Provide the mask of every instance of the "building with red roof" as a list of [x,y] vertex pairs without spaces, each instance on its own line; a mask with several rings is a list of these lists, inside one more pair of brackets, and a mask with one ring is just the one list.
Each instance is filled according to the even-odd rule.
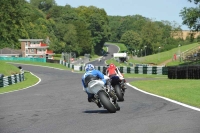
[[53,55],[56,54],[52,52],[54,51],[47,49],[49,48],[48,44],[44,43],[44,39],[19,39],[20,43],[21,41],[21,46],[22,56],[25,57],[37,57],[44,58],[53,59]]

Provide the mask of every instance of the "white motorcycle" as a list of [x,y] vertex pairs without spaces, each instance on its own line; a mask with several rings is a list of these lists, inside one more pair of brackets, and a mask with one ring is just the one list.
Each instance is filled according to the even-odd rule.
[[91,80],[88,84],[87,92],[88,91],[90,93],[95,94],[95,98],[100,101],[101,105],[111,113],[115,113],[116,111],[120,110],[120,108],[118,104],[116,99],[118,98],[108,89],[104,86],[104,82],[101,80]]

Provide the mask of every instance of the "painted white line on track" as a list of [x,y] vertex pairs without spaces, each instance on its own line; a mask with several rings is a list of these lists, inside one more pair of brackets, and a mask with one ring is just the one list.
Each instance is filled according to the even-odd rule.
[[[18,91],[24,90],[29,88],[35,86],[41,82],[41,79],[37,76],[31,72],[30,72],[33,76],[37,77],[39,80],[36,84],[29,86],[28,87],[17,90],[9,91],[10,92],[0,93],[1,94],[5,94]],[[16,63],[12,62],[8,62],[6,63],[17,64],[27,65],[34,66],[45,67],[59,70],[64,70],[66,69],[62,69],[53,67],[38,65],[30,64]],[[72,72],[75,73],[80,73],[78,72]]]
[[[5,94],[18,91],[24,90],[37,85],[41,82],[41,79],[37,76],[31,72],[30,72],[33,76],[37,77],[39,80],[36,84],[29,86],[28,87],[17,90],[9,91],[10,92],[0,93],[1,94]],[[22,80],[22,82],[23,82],[23,81]]]
[[18,63],[8,62],[6,63],[17,64],[25,65],[36,66],[44,67],[51,68],[61,70],[66,70],[64,69],[57,68],[53,67],[45,66],[40,65],[28,64]]
[[136,87],[131,85],[128,83],[126,83],[128,86],[134,88],[136,90],[149,95],[163,99],[169,101],[173,103],[178,104],[185,107],[198,111],[200,111],[200,108],[195,107],[182,103],[168,98],[153,94],[142,90]]
[[[36,66],[50,68],[60,70],[65,70],[70,72],[70,70],[58,68],[54,67],[44,66],[40,65],[28,64],[18,63],[8,62],[6,63],[17,64],[28,65],[32,66]],[[74,72],[71,71],[72,73],[81,73],[83,72],[78,72],[72,71]]]

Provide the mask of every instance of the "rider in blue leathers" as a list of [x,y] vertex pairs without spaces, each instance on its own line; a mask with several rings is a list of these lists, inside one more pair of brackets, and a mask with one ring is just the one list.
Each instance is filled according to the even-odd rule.
[[109,82],[108,83],[108,79],[106,79],[104,74],[98,70],[95,70],[94,66],[91,64],[87,64],[85,67],[85,71],[86,71],[84,75],[82,77],[82,83],[83,89],[88,95],[88,102],[95,102],[100,109],[101,105],[98,100],[95,100],[94,95],[95,94],[88,93],[87,88],[87,83],[92,80],[97,79],[101,79],[104,83],[105,85],[109,84],[107,85],[111,86]]

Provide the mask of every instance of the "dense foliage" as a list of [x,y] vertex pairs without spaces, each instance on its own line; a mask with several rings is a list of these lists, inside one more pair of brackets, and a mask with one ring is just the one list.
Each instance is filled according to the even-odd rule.
[[183,24],[187,25],[189,28],[195,31],[199,31],[200,29],[200,0],[189,0],[187,1],[192,2],[198,6],[194,7],[186,8],[186,7],[181,10],[180,15],[181,17],[182,15],[183,23]]
[[[125,44],[128,49],[129,54],[130,53],[134,53],[140,56],[145,54],[148,55],[156,53],[160,50],[161,51],[166,51],[173,48],[177,47],[179,44],[184,45],[189,43],[195,39],[191,40],[190,37],[185,41],[181,35],[182,31],[182,30],[179,25],[175,22],[163,21],[157,21],[146,18],[140,15],[133,15],[131,16],[109,16],[109,26],[111,29],[111,36],[109,41],[114,42],[120,42]],[[176,40],[173,35],[179,35],[180,33],[180,38],[179,36]],[[160,47],[161,49],[158,48]]]
[[[108,16],[104,9],[101,9],[94,6],[81,6],[77,8],[74,8],[69,5],[62,6],[58,6],[54,0],[31,0],[28,2],[25,0],[1,0],[0,3],[1,6],[0,11],[0,48],[8,47],[13,48],[20,49],[20,44],[18,39],[42,39],[46,40],[47,37],[51,38],[49,44],[51,49],[56,53],[67,52],[75,52],[78,56],[86,54],[101,54],[104,43],[108,41],[113,42],[121,42],[125,44],[129,51],[137,51],[146,48],[148,54],[152,54],[158,52],[158,47],[162,47],[161,51],[168,50],[177,46],[181,43],[182,45],[186,44],[190,41],[194,41],[194,39],[189,38],[185,41],[180,37],[179,39],[175,39],[171,36],[174,34],[178,34],[181,30],[180,26],[174,22],[162,21],[155,21],[140,15],[126,16]],[[141,54],[144,50],[140,52]],[[197,4],[198,0],[196,0]]]

